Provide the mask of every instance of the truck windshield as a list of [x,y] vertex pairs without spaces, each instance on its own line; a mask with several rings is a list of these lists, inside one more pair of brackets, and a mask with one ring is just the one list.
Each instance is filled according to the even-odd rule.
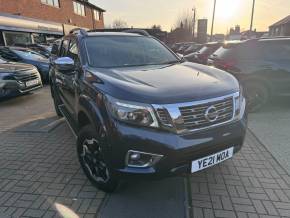
[[127,67],[133,66],[156,65],[168,64],[180,62],[178,58],[164,46],[159,42],[153,38],[140,36],[94,36],[92,37],[88,37],[85,42],[90,66],[104,68]]

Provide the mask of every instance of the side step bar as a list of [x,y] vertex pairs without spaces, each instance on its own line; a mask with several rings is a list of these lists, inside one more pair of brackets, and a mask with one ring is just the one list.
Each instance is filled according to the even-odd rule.
[[58,106],[59,108],[59,109],[67,122],[67,123],[75,137],[76,139],[77,137],[77,126],[70,114],[67,110],[63,104]]

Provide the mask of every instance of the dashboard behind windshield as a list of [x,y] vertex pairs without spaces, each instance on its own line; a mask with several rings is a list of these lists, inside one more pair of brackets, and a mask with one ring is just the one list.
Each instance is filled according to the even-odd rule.
[[149,37],[135,36],[96,36],[87,38],[85,42],[90,66],[103,68],[122,67],[165,64],[169,63],[178,62],[179,60],[174,54],[159,42],[154,39]]

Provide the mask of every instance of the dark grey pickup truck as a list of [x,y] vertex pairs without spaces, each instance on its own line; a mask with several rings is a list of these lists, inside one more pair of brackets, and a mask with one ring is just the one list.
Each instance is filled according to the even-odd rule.
[[237,80],[231,74],[207,66],[186,62],[180,59],[168,48],[158,40],[146,34],[115,32],[101,32],[78,30],[63,38],[60,48],[55,50],[50,73],[50,84],[57,114],[65,117],[77,137],[77,151],[80,163],[87,176],[94,185],[106,191],[113,191],[121,179],[136,178],[158,178],[172,175],[193,173],[215,165],[230,158],[241,149],[245,137],[247,118],[245,110],[245,98]]

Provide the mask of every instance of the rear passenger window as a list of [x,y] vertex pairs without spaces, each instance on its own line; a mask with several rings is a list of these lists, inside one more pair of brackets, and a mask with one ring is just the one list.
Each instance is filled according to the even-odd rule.
[[236,46],[232,46],[228,47],[224,46],[220,48],[214,53],[214,55],[213,56],[220,59],[236,59]]
[[267,60],[275,60],[290,59],[290,42],[287,40],[276,40],[270,41],[262,41],[259,46],[262,53],[264,59]]
[[68,46],[69,44],[69,40],[63,40],[60,53],[60,56],[63,57],[67,55]]
[[67,54],[67,56],[71,58],[75,61],[78,61],[78,49],[77,44],[75,40],[72,40],[70,43]]

